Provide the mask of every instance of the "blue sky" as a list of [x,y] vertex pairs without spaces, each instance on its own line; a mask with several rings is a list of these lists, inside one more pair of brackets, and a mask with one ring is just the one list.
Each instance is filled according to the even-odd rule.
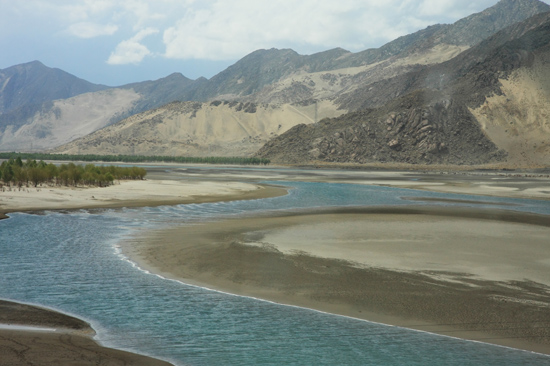
[[380,46],[396,38],[437,23],[452,23],[461,18],[496,4],[497,0],[341,0],[336,1],[300,0],[152,0],[0,0],[0,69],[37,59],[50,67],[56,67],[92,82],[115,86],[140,81],[157,79],[178,71],[193,80],[201,76],[210,78],[249,53],[262,48],[291,48],[301,54],[309,54],[339,47],[355,52]]

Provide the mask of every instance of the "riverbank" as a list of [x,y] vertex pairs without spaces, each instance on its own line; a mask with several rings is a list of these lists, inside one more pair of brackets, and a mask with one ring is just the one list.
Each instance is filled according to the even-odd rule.
[[546,243],[550,233],[550,223],[546,216],[494,210],[416,206],[405,208],[350,208],[303,212],[293,212],[265,217],[251,217],[157,231],[125,243],[122,250],[142,268],[187,283],[236,294],[264,299],[382,323],[543,353],[550,354],[550,303],[548,270],[550,263],[550,249]]
[[151,207],[156,206],[253,199],[271,197],[286,194],[286,190],[270,186],[238,182],[188,181],[160,179],[152,179],[148,180],[122,181],[108,187],[52,187],[46,186],[35,188],[4,188],[0,193],[0,219],[5,218],[9,212],[34,212],[48,210],[62,210],[137,207]]
[[76,318],[49,309],[2,300],[0,300],[0,365],[30,365],[39,364],[43,366],[76,365],[98,365],[113,366],[117,365],[170,366],[170,363],[145,356],[104,347],[95,342],[92,338],[95,333],[88,323]]

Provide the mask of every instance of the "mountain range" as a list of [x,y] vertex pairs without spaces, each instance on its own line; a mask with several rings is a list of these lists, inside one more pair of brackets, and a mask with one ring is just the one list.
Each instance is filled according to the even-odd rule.
[[536,0],[502,0],[494,6],[449,25],[435,25],[395,40],[379,48],[354,53],[338,48],[311,55],[300,55],[289,49],[257,50],[210,79],[190,80],[177,72],[159,80],[136,83],[113,88],[89,83],[57,69],[49,68],[37,61],[0,70],[0,151],[45,150],[66,153],[220,156],[262,156],[281,163],[355,163],[392,162],[415,164],[454,164],[465,165],[497,163],[520,166],[547,165],[550,161],[550,124],[548,120],[550,88],[549,48],[550,34],[550,6]]

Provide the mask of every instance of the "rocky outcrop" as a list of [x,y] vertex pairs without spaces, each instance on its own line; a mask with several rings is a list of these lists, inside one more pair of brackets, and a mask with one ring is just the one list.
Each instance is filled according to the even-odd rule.
[[440,101],[426,106],[411,103],[411,99],[419,99],[418,95],[405,98],[395,105],[381,110],[370,110],[349,114],[336,119],[325,120],[313,125],[303,125],[295,127],[283,135],[269,142],[257,153],[257,157],[264,157],[280,162],[301,163],[318,161],[344,163],[393,162],[415,164],[483,164],[502,160],[506,154],[498,149],[484,134],[473,116],[465,107],[453,104],[451,100]]

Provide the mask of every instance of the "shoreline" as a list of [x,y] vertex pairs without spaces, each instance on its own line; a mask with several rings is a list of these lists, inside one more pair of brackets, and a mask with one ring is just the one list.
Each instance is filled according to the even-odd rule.
[[[237,219],[154,232],[126,243],[122,247],[123,253],[142,269],[185,283],[228,293],[390,325],[550,355],[550,334],[540,325],[548,320],[550,279],[545,282],[544,265],[527,274],[518,268],[535,258],[520,258],[516,264],[517,252],[502,259],[509,265],[518,267],[499,272],[498,268],[472,273],[456,268],[449,269],[448,265],[425,267],[427,262],[444,260],[445,253],[436,254],[425,260],[417,260],[434,249],[433,245],[412,253],[404,251],[407,245],[397,245],[392,253],[385,253],[380,244],[373,245],[371,250],[379,251],[370,264],[349,242],[339,241],[338,252],[347,252],[349,257],[335,255],[327,245],[332,238],[321,244],[319,238],[331,230],[341,235],[350,231],[349,221],[379,218],[376,225],[409,223],[406,230],[420,226],[416,235],[437,219],[437,224],[451,229],[457,219],[472,224],[480,220],[484,223],[475,230],[480,233],[487,229],[485,224],[496,225],[492,231],[513,225],[515,230],[526,225],[529,232],[538,227],[533,236],[550,234],[550,223],[547,216],[492,210],[451,209],[428,207],[402,209],[342,209],[319,212],[295,212],[261,217]],[[408,267],[393,260],[396,251],[407,258]],[[303,245],[304,237],[323,230],[323,225],[327,231]],[[477,267],[493,251],[485,247],[479,262],[472,262]],[[288,242],[304,229],[307,233],[297,239],[303,246]],[[385,246],[392,241],[377,236]],[[524,274],[539,281],[523,279]],[[265,268],[257,263],[270,263]],[[466,255],[463,260],[473,260]],[[452,234],[463,230],[459,227]],[[473,264],[468,262],[463,269]],[[542,254],[550,256],[548,250]]]
[[0,346],[2,353],[1,365],[32,364],[38,363],[44,366],[56,366],[66,364],[73,364],[78,359],[78,365],[101,365],[129,364],[139,366],[173,366],[171,363],[140,354],[115,349],[103,346],[94,340],[95,331],[88,323],[78,318],[47,308],[8,300],[0,299]]

